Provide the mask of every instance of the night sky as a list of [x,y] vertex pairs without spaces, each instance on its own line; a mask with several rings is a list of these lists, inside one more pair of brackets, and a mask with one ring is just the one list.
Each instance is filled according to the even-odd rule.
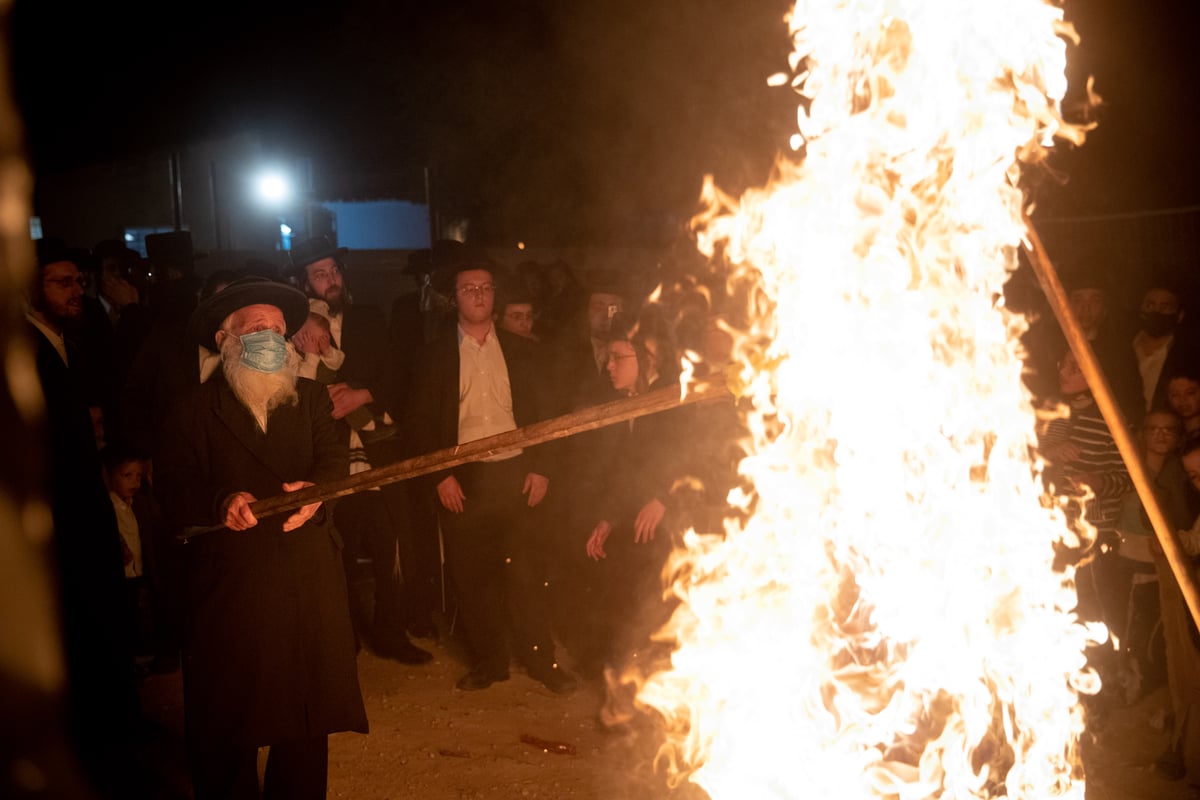
[[[421,166],[432,164],[441,196],[487,220],[485,231],[500,238],[516,228],[549,241],[638,235],[638,221],[689,215],[706,172],[733,194],[764,180],[774,156],[794,128],[794,99],[785,89],[768,89],[765,77],[785,67],[789,44],[782,21],[788,2],[715,0],[520,0],[417,4],[395,0],[175,3],[17,0],[11,25],[13,70],[36,170],[44,171],[253,128],[270,140],[312,155],[320,184],[341,195],[419,192]],[[1048,190],[1042,205],[1062,213],[1097,213],[1200,204],[1193,133],[1198,4],[1173,0],[1142,6],[1127,0],[1094,0],[1066,5],[1084,40],[1069,56],[1073,87],[1090,73],[1105,101],[1098,128],[1082,150],[1059,154],[1053,164],[1071,177],[1066,188]]]

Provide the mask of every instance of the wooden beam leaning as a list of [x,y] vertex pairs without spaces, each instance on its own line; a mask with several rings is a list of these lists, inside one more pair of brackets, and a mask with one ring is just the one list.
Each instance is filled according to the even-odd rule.
[[[718,383],[695,383],[684,396],[677,385],[583,409],[486,438],[406,459],[351,475],[344,479],[258,500],[251,505],[251,511],[259,518],[299,508],[310,503],[326,501],[480,460],[507,450],[538,445],[667,410],[693,404],[733,398],[723,381]],[[224,529],[223,525],[207,528],[189,528],[177,537],[184,541],[203,533]]]
[[1153,484],[1137,446],[1092,348],[1070,307],[1067,294],[1031,221],[1026,220],[1029,242],[1027,251],[1038,278],[1071,348],[1129,472],[1132,481],[1194,620],[1200,626],[1200,597],[1190,571],[1187,556],[1153,489]]

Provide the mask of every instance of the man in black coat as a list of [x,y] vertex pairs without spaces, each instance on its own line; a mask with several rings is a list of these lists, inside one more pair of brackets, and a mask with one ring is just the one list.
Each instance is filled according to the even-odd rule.
[[625,298],[629,291],[614,271],[602,270],[589,275],[587,302],[585,310],[586,320],[579,320],[584,326],[571,331],[560,343],[564,356],[567,387],[571,393],[566,399],[566,411],[583,408],[618,398],[609,381],[606,369],[608,339],[612,318],[629,306]]
[[[391,338],[391,362],[397,371],[399,391],[396,409],[408,407],[415,386],[412,379],[414,360],[420,349],[454,329],[457,323],[456,312],[449,299],[433,285],[433,278],[452,262],[463,244],[455,240],[444,239],[433,242],[433,247],[412,251],[402,272],[412,280],[412,289],[401,293],[393,302],[389,316],[389,331]],[[409,632],[418,637],[436,636],[435,612],[441,608],[444,595],[442,566],[436,506],[426,478],[420,478],[383,488],[400,512],[395,514],[404,572],[404,591],[410,617]],[[376,449],[387,450],[380,456],[385,463],[420,455],[407,435],[382,442]]]
[[103,354],[104,377],[105,423],[116,429],[120,426],[118,403],[129,372],[153,321],[148,310],[141,302],[140,285],[144,286],[146,267],[140,255],[117,240],[104,240],[92,250],[95,286],[95,298],[85,297],[85,316],[87,327],[85,346],[98,348]]
[[81,254],[52,243],[42,243],[27,316],[29,341],[33,346],[45,407],[46,464],[31,463],[33,470],[44,466],[54,530],[53,546],[67,680],[67,725],[81,762],[95,789],[107,795],[134,794],[128,748],[140,716],[131,655],[127,646],[121,545],[116,519],[102,479],[101,466],[80,374],[86,365],[71,337],[82,318],[83,279],[79,267]]
[[1200,343],[1193,325],[1183,325],[1187,320],[1184,302],[1185,295],[1176,278],[1165,272],[1150,273],[1145,282],[1138,313],[1138,330],[1132,338],[1131,347],[1136,356],[1142,379],[1141,387],[1147,411],[1168,407],[1167,387],[1172,377],[1189,374],[1200,360]]
[[[398,392],[396,364],[385,317],[378,306],[351,302],[344,278],[346,248],[338,247],[322,235],[297,244],[291,253],[292,274],[309,299],[309,307],[323,307],[329,321],[331,343],[346,355],[335,379],[327,388],[332,404],[332,417],[350,444],[351,460],[362,468],[381,465],[388,460],[381,445],[384,433],[396,430],[392,416]],[[399,549],[398,531],[408,529],[396,523],[408,516],[401,487],[388,487],[381,491],[363,492],[343,498],[334,512],[334,523],[346,541],[345,562],[348,578],[355,581],[359,555],[369,558],[374,585],[374,609],[369,619],[365,610],[354,615],[359,634],[378,655],[406,664],[422,664],[432,660],[432,654],[410,642],[407,632],[409,612],[403,588],[399,554],[412,548]],[[351,415],[371,417],[369,422],[353,431],[347,422]]]
[[317,383],[296,377],[297,356],[284,337],[304,323],[309,309],[303,293],[284,285],[253,276],[233,282],[197,308],[190,325],[194,343],[217,347],[222,368],[184,397],[167,418],[156,463],[162,506],[179,528],[203,530],[187,544],[186,583],[188,607],[183,666],[187,745],[196,798],[258,797],[256,754],[260,746],[270,746],[264,791],[267,797],[325,798],[327,772],[327,733],[368,728],[358,680],[340,541],[321,502],[258,520],[250,507],[258,499],[345,477],[348,471],[348,445],[333,421],[328,393]]
[[[507,641],[510,630],[518,658],[532,677],[559,694],[572,691],[576,681],[556,664],[540,559],[532,526],[535,509],[545,497],[549,486],[544,449],[512,450],[434,476],[446,558],[458,602],[459,617],[469,651],[470,670],[456,685],[462,690],[478,690],[509,677],[510,654]],[[449,447],[516,429],[553,415],[547,394],[549,380],[544,363],[532,349],[533,343],[493,326],[496,267],[483,254],[465,248],[451,271],[458,322],[455,330],[426,347],[417,359],[414,390],[406,422],[421,452]]]

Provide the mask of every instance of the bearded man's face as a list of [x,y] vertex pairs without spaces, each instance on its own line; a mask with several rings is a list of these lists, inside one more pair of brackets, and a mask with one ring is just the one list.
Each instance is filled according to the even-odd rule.
[[346,297],[343,274],[341,266],[334,258],[324,258],[305,266],[305,280],[308,294],[312,297],[324,300],[329,306],[331,313],[335,314],[340,312],[345,303]]
[[74,263],[67,261],[50,263],[42,270],[40,311],[53,323],[61,327],[67,327],[82,320],[84,287],[82,274]]
[[244,307],[232,313],[224,322],[216,337],[216,343],[220,351],[223,372],[227,382],[237,398],[255,418],[264,432],[270,412],[281,405],[294,404],[298,398],[296,390],[299,357],[291,343],[287,345],[288,355],[283,367],[275,372],[261,372],[242,363],[242,336],[266,330],[285,336],[287,330],[284,315],[280,309],[272,305],[257,304]]

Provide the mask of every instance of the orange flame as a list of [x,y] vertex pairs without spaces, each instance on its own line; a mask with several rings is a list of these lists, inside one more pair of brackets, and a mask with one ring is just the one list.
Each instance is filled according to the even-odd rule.
[[730,504],[754,513],[720,534],[689,533],[666,573],[682,603],[662,635],[678,642],[669,670],[646,677],[637,702],[663,717],[672,781],[688,778],[715,797],[1084,797],[1078,742],[1084,724],[1078,694],[1099,688],[1082,652],[1092,635],[1075,617],[1074,574],[1053,568],[1055,542],[1075,543],[1059,509],[1042,491],[1031,400],[1022,383],[1018,340],[1027,322],[1004,307],[1002,292],[1025,234],[1018,180],[1056,135],[1082,142],[1084,129],[1062,121],[1066,38],[1073,36],[1058,7],[1036,0],[985,3],[980,0],[799,0],[787,19],[794,44],[791,85],[802,95],[797,140],[804,160],[781,159],[771,185],[735,201],[708,184],[697,228],[701,250],[725,257],[739,281],[753,280],[756,314],[739,342],[735,386],[748,405],[749,454],[739,466],[754,494],[732,493]]

